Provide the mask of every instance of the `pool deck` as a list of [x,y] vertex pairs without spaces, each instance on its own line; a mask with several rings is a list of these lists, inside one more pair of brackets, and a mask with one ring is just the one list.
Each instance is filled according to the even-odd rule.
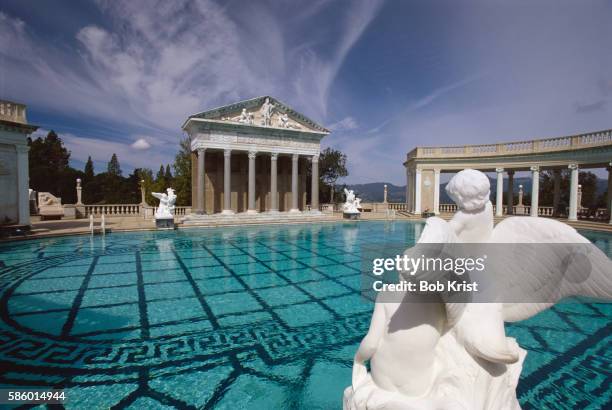
[[[29,233],[1,238],[0,241],[6,241],[81,234],[89,234],[89,221],[85,218],[75,220],[33,221]],[[263,224],[286,224],[322,222],[335,222],[343,220],[340,212],[326,215],[317,220],[306,218],[302,220],[298,218],[288,221],[281,219],[277,221],[251,219],[247,221],[243,220],[232,221],[226,218],[210,224],[189,226],[180,222],[179,218],[176,219],[177,228],[182,229],[209,227],[250,225]],[[130,217],[107,217],[106,222],[106,228],[107,232],[150,230],[155,230],[155,221],[132,216]],[[607,223],[581,220],[577,221],[569,221],[565,219],[558,220],[578,229],[593,230],[597,231],[612,232],[612,225]],[[390,220],[386,213],[373,213],[361,213],[361,220]],[[397,214],[393,220],[425,220],[422,217],[402,214]],[[450,220],[452,214],[441,214],[442,219]],[[95,223],[95,230],[99,232],[100,224],[99,218]],[[495,224],[507,217],[495,217]]]

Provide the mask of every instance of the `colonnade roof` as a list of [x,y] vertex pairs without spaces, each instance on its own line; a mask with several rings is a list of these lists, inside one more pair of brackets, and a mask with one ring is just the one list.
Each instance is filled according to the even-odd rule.
[[437,146],[417,147],[408,153],[404,166],[411,167],[426,165],[439,168],[456,169],[468,167],[487,170],[505,166],[518,170],[535,165],[540,165],[544,167],[560,167],[565,166],[569,163],[592,166],[608,166],[612,160],[612,129],[568,136],[487,144],[464,145],[454,146]]

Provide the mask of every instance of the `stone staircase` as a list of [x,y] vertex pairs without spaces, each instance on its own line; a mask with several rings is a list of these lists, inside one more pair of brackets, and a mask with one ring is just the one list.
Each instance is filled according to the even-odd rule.
[[186,216],[179,221],[179,226],[183,227],[196,226],[224,226],[243,225],[266,224],[284,224],[325,222],[338,220],[338,216],[331,213],[313,212],[306,211],[298,213],[280,212],[273,213],[265,212],[255,214],[241,213],[226,215],[221,214],[205,215],[191,214]]

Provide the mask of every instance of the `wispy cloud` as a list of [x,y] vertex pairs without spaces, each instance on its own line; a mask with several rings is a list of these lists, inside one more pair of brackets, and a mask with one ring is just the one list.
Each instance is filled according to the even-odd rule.
[[341,120],[334,123],[328,126],[331,131],[340,132],[353,130],[358,128],[358,124],[355,118],[351,117],[352,116],[347,116]]
[[[82,121],[110,122],[123,131],[111,141],[127,143],[124,138],[134,141],[140,133],[171,142],[176,140],[180,125],[186,116],[209,107],[264,94],[275,95],[322,123],[326,120],[331,87],[348,54],[378,11],[382,0],[354,2],[351,7],[339,8],[325,0],[298,5],[290,3],[245,3],[220,5],[210,0],[144,1],[98,1],[105,24],[87,23],[77,31],[72,48],[61,47],[35,35],[26,22],[0,13],[0,37],[7,40],[0,43],[0,54],[6,68],[0,87],[5,93],[46,112]],[[314,34],[318,29],[307,16],[315,18],[331,7],[339,25],[334,37],[318,38]],[[303,42],[307,37],[315,39],[311,44]]]

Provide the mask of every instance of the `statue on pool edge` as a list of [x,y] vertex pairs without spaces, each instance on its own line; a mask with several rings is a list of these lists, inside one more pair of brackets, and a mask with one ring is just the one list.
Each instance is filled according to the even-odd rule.
[[153,196],[161,201],[155,213],[155,219],[174,219],[175,202],[177,197],[173,188],[167,188],[167,193],[162,193],[152,192],[152,196]]
[[[440,295],[440,303],[419,302],[420,295],[406,293],[398,303],[383,302],[379,293],[372,315],[369,331],[362,341],[354,358],[352,384],[344,391],[343,404],[344,410],[365,409],[459,409],[463,410],[484,409],[521,409],[515,393],[526,351],[519,347],[514,338],[505,337],[504,321],[520,321],[535,315],[553,304],[554,300],[549,303],[454,303]],[[527,217],[510,217],[494,227],[492,206],[489,200],[490,186],[488,178],[481,172],[468,169],[458,173],[447,185],[446,191],[459,208],[449,223],[437,217],[429,218],[418,242],[434,244],[463,243],[552,243],[589,244],[588,240],[567,225],[550,219]],[[582,283],[565,283],[561,289],[553,289],[557,299],[572,295],[583,295],[608,299],[612,298],[612,264],[604,253],[594,247],[588,256],[592,268],[590,276]],[[546,287],[557,286],[538,279],[538,273],[558,268],[559,263],[553,264],[544,259],[535,262],[527,269],[513,269],[510,265],[508,276],[500,287],[531,286],[534,293],[552,291]],[[370,373],[365,367],[370,360]]]

